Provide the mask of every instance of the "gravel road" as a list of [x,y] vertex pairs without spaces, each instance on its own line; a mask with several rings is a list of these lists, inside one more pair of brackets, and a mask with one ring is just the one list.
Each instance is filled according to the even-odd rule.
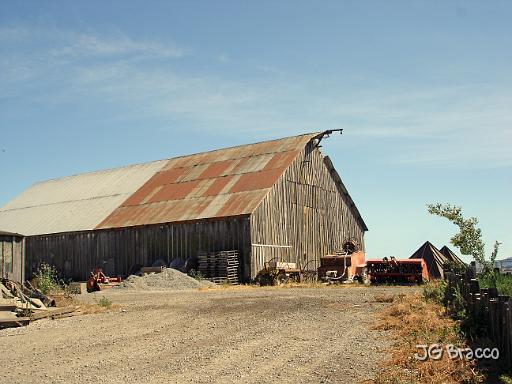
[[268,287],[154,292],[150,291],[112,290],[84,296],[88,300],[106,295],[113,303],[121,305],[122,311],[78,316],[57,320],[42,320],[32,323],[27,327],[0,331],[2,383],[85,383],[94,381],[104,383],[268,383],[278,381],[284,383],[354,383],[373,378],[378,372],[378,364],[386,357],[382,350],[391,345],[391,335],[371,329],[376,313],[388,304],[375,302],[374,295],[416,292],[418,288],[406,287],[369,287],[283,288]]

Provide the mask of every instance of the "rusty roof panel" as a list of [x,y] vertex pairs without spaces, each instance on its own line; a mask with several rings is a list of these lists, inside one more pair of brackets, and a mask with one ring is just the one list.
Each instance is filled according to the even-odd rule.
[[201,197],[193,199],[166,201],[135,206],[125,206],[119,208],[98,227],[106,227],[107,224],[115,227],[144,225],[171,222],[187,221],[210,218],[217,218],[238,215],[249,214],[254,210],[265,195],[265,190],[260,190],[256,191],[252,191],[214,196]]
[[210,165],[211,164],[198,164],[188,167],[187,168],[186,166],[184,174],[176,181],[179,182],[190,181],[199,179],[202,173],[204,173],[206,170]]
[[233,165],[233,161],[219,161],[221,162],[216,162],[209,165],[208,166],[203,172],[200,176],[201,179],[213,178],[218,177],[221,175],[224,175],[224,172]]
[[197,179],[198,183],[196,186],[187,197],[187,199],[194,199],[198,197],[202,197],[204,194],[210,187],[215,181],[217,179],[205,179],[203,180],[198,180]]
[[215,162],[219,162],[257,156],[266,154],[270,154],[291,151],[295,151],[303,148],[307,142],[316,137],[320,133],[313,133],[304,135],[269,141],[216,150],[202,153],[179,157],[174,158],[169,160],[167,165],[163,167],[163,170],[167,169],[188,167],[200,164],[210,164]]
[[284,171],[283,169],[273,169],[270,170],[255,172],[242,175],[236,184],[231,188],[230,192],[232,193],[269,188],[274,184]]
[[173,183],[175,182],[186,173],[187,170],[184,168],[174,168],[162,171],[161,171],[154,175],[148,182],[149,184],[154,185],[161,185]]
[[278,153],[273,155],[270,161],[266,164],[264,168],[265,170],[274,169],[280,169],[287,168],[297,156],[299,152],[300,151],[288,151],[290,152]]
[[206,191],[203,194],[203,196],[214,196],[220,194],[233,178],[233,177],[234,176],[231,175],[227,176],[216,178]]
[[97,227],[102,228],[131,225],[140,225],[159,222],[168,222],[246,214],[251,213],[286,169],[316,134],[312,134],[230,148],[171,159],[163,166],[161,170]]
[[255,172],[262,170],[272,158],[275,154],[265,154],[244,158],[242,158],[232,172],[236,174],[242,174],[246,173]]
[[248,214],[252,212],[287,168],[316,134],[311,134],[213,151],[171,159],[148,181],[97,227],[104,228],[180,221]]
[[149,201],[149,203],[172,200],[178,200],[186,198],[199,183],[199,180],[195,180],[191,181],[179,183],[169,184],[164,185],[159,192],[154,195]]
[[209,201],[209,205],[198,215],[198,218],[212,218],[217,217],[218,212],[219,212],[229,199],[230,195],[228,194],[221,194],[221,195],[205,197]]

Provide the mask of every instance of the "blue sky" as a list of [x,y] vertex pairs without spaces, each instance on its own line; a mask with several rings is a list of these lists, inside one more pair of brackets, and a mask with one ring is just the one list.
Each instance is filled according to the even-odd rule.
[[512,256],[511,224],[512,150],[512,3],[504,1],[482,2],[458,1],[161,1],[1,1],[0,6],[0,171],[2,175],[1,206],[36,181],[318,130],[344,128],[344,134],[326,139],[323,150],[330,155],[369,227],[367,249],[370,257],[393,255],[406,258],[427,239],[440,246],[448,242],[456,227],[425,212],[427,202],[449,202],[463,206],[466,216],[478,216],[489,251],[495,239],[503,241],[501,257]]

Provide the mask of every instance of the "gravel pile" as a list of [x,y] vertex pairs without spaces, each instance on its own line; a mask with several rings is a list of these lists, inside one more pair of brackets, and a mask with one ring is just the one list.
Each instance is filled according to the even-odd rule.
[[166,268],[160,273],[153,273],[141,277],[133,275],[129,277],[119,285],[119,288],[141,290],[174,290],[191,289],[205,287],[215,287],[214,283],[205,280],[199,281],[183,273],[171,268]]

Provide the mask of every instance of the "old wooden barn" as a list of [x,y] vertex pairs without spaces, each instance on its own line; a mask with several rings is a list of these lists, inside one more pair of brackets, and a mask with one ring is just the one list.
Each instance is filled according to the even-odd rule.
[[320,256],[341,250],[344,241],[354,237],[364,249],[364,235],[367,227],[329,158],[321,153],[319,143],[326,132],[308,134],[212,151],[115,169],[89,173],[37,183],[0,209],[0,228],[26,235],[26,270],[28,275],[43,261],[56,266],[62,275],[76,279],[86,279],[93,268],[102,266],[109,275],[126,274],[136,266],[162,262],[166,263],[195,256],[200,252],[239,250],[240,276],[245,281],[253,279],[266,261],[273,260],[297,262],[302,268],[313,270],[317,268]]

